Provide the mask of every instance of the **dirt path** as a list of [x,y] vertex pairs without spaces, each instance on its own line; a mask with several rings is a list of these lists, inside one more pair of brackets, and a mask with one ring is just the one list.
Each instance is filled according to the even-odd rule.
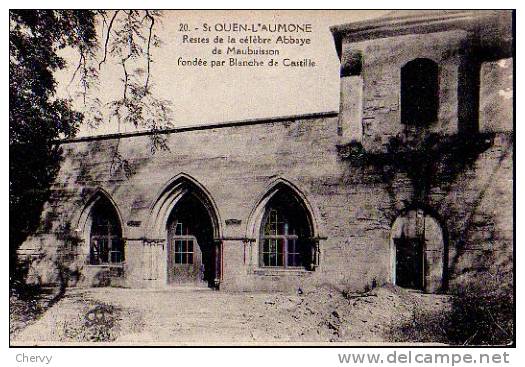
[[425,309],[446,306],[446,297],[403,293],[386,289],[380,289],[367,295],[343,296],[340,292],[324,289],[305,294],[237,293],[216,292],[208,289],[178,288],[162,290],[148,290],[105,288],[71,290],[37,321],[19,332],[13,340],[13,344],[53,344],[63,342],[110,341],[120,343],[216,344],[226,344],[280,342],[385,341],[389,330],[395,324],[406,322],[413,314],[415,307]]

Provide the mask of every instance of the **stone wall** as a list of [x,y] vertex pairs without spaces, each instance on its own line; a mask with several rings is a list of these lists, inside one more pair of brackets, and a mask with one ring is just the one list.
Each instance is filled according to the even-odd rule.
[[[101,189],[111,198],[121,217],[123,236],[127,239],[125,276],[122,285],[136,287],[164,286],[165,255],[160,247],[146,248],[144,239],[152,238],[146,227],[153,204],[169,181],[182,173],[191,177],[206,189],[217,208],[223,246],[222,290],[290,289],[327,284],[357,290],[391,281],[391,227],[397,217],[419,202],[443,224],[449,251],[448,263],[450,284],[455,285],[455,280],[478,269],[498,264],[509,266],[512,256],[512,135],[505,132],[475,137],[487,142],[473,153],[472,160],[459,165],[453,174],[445,165],[435,178],[423,203],[416,197],[412,175],[390,162],[362,162],[356,157],[345,155],[337,146],[337,114],[317,116],[177,131],[164,135],[169,149],[151,152],[152,141],[148,135],[97,139],[63,143],[64,162],[53,189],[53,195],[43,214],[41,231],[24,244],[20,253],[40,253],[41,260],[34,263],[29,275],[42,277],[45,261],[64,264],[79,285],[92,285],[93,269],[86,264],[85,251],[86,243],[77,227],[82,212],[94,193]],[[317,225],[317,236],[321,238],[319,267],[314,271],[269,271],[258,267],[257,244],[241,240],[252,237],[248,225],[251,215],[263,195],[277,182],[287,182],[299,190],[308,202]],[[150,281],[144,275],[146,254],[158,259],[159,277]],[[242,223],[226,224],[228,219],[238,219]],[[446,157],[437,156],[447,163]]]
[[431,59],[439,64],[439,96],[440,106],[438,114],[439,120],[430,127],[433,131],[451,134],[456,133],[458,125],[457,116],[457,84],[460,59],[459,54],[462,42],[466,33],[458,30],[445,35],[441,32],[433,34],[406,35],[393,38],[383,38],[360,42],[351,46],[363,50],[363,79],[365,80],[363,106],[363,123],[365,134],[362,140],[367,148],[377,148],[387,143],[389,139],[404,132],[404,125],[400,123],[400,83],[401,67],[416,57]]
[[[433,256],[446,255],[442,259],[444,280],[441,288],[436,278],[442,273],[431,266],[432,291],[445,291],[476,280],[480,271],[494,273],[513,269],[513,172],[512,59],[496,60],[509,55],[508,23],[503,38],[508,44],[501,54],[482,53],[475,28],[465,27],[462,14],[453,15],[461,26],[447,29],[431,16],[424,33],[419,26],[406,30],[403,21],[395,27],[387,23],[367,36],[340,28],[334,31],[336,46],[342,62],[340,112],[175,129],[159,135],[168,149],[158,149],[148,132],[81,139],[62,143],[64,161],[52,190],[52,196],[43,213],[41,230],[26,241],[20,250],[21,258],[33,258],[28,278],[43,283],[57,281],[66,274],[70,284],[93,285],[102,270],[87,264],[86,256],[89,252],[89,236],[83,223],[95,198],[102,195],[112,202],[118,211],[126,244],[126,262],[122,274],[106,274],[110,281],[128,287],[158,287],[167,285],[166,218],[171,196],[192,187],[199,192],[214,224],[214,236],[221,249],[221,290],[291,290],[327,284],[351,290],[361,290],[393,281],[395,251],[392,226],[413,215],[429,218],[435,238],[428,238],[426,251]],[[258,254],[258,216],[269,193],[284,187],[303,202],[312,221],[313,238],[319,243],[318,266],[312,271],[261,268]],[[403,65],[416,58],[429,58],[438,64],[439,106],[437,120],[413,132],[400,122],[400,72]]]

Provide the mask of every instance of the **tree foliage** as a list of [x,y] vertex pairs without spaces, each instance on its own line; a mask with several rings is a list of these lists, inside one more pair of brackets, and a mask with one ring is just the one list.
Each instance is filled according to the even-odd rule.
[[[49,196],[50,186],[58,170],[61,158],[61,149],[56,143],[58,139],[75,137],[82,123],[97,126],[105,122],[104,110],[110,110],[110,118],[116,118],[119,124],[129,124],[137,128],[149,129],[155,132],[169,125],[171,111],[169,102],[155,97],[152,91],[153,85],[151,75],[152,49],[160,45],[160,41],[153,30],[162,14],[154,11],[35,10],[10,10],[9,104],[10,154],[10,262],[11,276],[16,275],[16,251],[22,242],[37,229],[43,206]],[[70,99],[57,97],[56,72],[67,67],[66,60],[60,56],[63,48],[72,48],[78,52],[78,59],[71,80],[80,88],[76,96],[81,98],[81,105]],[[122,95],[117,99],[103,105],[98,97],[100,83],[99,72],[110,59],[114,59],[122,68]],[[153,134],[152,151],[165,147],[165,143],[157,134]],[[120,160],[124,159],[117,150],[114,155]]]

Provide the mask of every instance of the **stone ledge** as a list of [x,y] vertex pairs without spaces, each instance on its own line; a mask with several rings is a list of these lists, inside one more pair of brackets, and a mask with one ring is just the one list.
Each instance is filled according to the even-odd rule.
[[263,276],[268,276],[272,277],[281,276],[303,276],[310,275],[314,272],[304,269],[296,269],[290,268],[286,269],[274,268],[258,268],[253,270],[253,274]]
[[75,143],[79,142],[105,140],[128,138],[139,136],[145,136],[157,134],[171,134],[192,131],[216,129],[223,128],[244,126],[288,122],[294,122],[300,120],[307,120],[323,118],[337,117],[339,113],[338,111],[329,111],[325,112],[320,112],[294,115],[274,117],[249,119],[233,121],[218,122],[205,124],[186,125],[173,128],[162,129],[155,132],[149,131],[150,130],[133,132],[106,134],[98,135],[56,140],[55,143],[60,144]]

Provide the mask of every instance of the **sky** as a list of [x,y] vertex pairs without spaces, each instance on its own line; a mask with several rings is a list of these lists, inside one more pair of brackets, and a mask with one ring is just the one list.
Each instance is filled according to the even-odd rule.
[[[331,11],[180,11],[166,10],[160,22],[155,24],[155,32],[161,39],[162,45],[152,51],[151,72],[155,96],[172,102],[172,127],[208,124],[249,119],[267,118],[314,113],[338,111],[340,91],[339,62],[330,30],[330,26],[380,17],[392,12],[359,10]],[[277,24],[311,24],[312,33],[299,33],[293,36],[300,38],[311,38],[311,44],[303,46],[292,45],[266,46],[281,50],[281,55],[275,56],[275,60],[286,58],[302,60],[307,57],[315,62],[316,66],[312,68],[270,67],[193,67],[180,65],[178,59],[191,60],[197,57],[208,60],[227,59],[232,56],[218,56],[211,54],[214,44],[182,43],[184,33],[193,38],[209,37],[210,41],[217,35],[225,37],[243,35],[247,33],[204,32],[203,27],[204,23],[211,27],[234,23]],[[507,60],[486,66],[482,71],[483,77],[490,85],[482,85],[481,102],[481,119],[493,124],[512,124],[512,63]],[[100,70],[98,89],[90,92],[105,104],[122,96],[122,69],[117,63],[118,59],[110,57]],[[69,66],[56,74],[58,84],[57,93],[59,97],[73,97],[75,107],[81,111],[85,108],[81,98],[75,97],[79,90],[78,78],[70,82],[80,57],[75,50],[67,49],[62,52]],[[106,111],[102,124],[94,128],[87,123],[82,125],[78,136],[88,136],[112,133],[138,131],[133,126],[119,125]],[[189,32],[180,32],[181,24],[188,24]],[[263,36],[277,38],[276,34],[257,32]],[[103,56],[100,50],[96,60],[101,60]],[[261,56],[266,61],[274,56]],[[239,58],[250,59],[250,55]],[[96,28],[102,31],[100,23]],[[230,46],[241,46],[237,43]]]
[[[329,26],[368,19],[384,15],[389,11],[351,11],[164,11],[161,23],[155,25],[156,33],[164,44],[154,49],[152,55],[153,61],[151,73],[155,87],[156,96],[171,101],[173,110],[173,126],[184,126],[248,119],[275,117],[309,113],[337,111],[339,107],[339,63]],[[217,68],[178,66],[178,59],[206,58],[211,61],[214,57],[211,52],[213,45],[182,43],[181,23],[190,25],[190,37],[215,36],[216,32],[204,32],[203,23],[210,25],[232,23],[310,23],[313,31],[296,35],[301,38],[309,37],[312,44],[303,46],[277,46],[282,53],[275,59],[288,57],[292,59],[311,58],[316,64],[314,68],[257,67],[228,67]],[[99,71],[99,89],[91,92],[105,103],[117,97],[122,91],[122,70],[115,59],[110,59]],[[59,97],[74,97],[76,107],[82,110],[84,106],[81,100],[75,96],[78,91],[78,80],[71,81],[79,55],[73,50],[66,50],[63,54],[69,66],[57,74]],[[118,132],[117,123],[106,115],[103,124],[96,128],[90,128],[86,123],[81,128],[79,136],[86,136]],[[120,126],[120,132],[135,131],[132,127]],[[271,57],[264,56],[265,61]]]

